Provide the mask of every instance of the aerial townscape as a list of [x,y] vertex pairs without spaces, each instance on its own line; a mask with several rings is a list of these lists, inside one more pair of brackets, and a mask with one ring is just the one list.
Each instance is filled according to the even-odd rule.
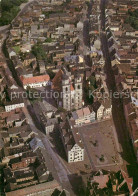
[[138,196],[138,72],[138,0],[0,0],[0,196]]

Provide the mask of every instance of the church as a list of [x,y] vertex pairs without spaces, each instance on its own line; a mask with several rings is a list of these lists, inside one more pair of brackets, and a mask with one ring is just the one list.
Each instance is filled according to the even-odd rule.
[[79,73],[77,72],[75,72],[73,76],[72,76],[70,72],[69,73],[65,67],[62,67],[57,73],[53,79],[52,84],[53,96],[55,92],[59,95],[54,97],[56,100],[58,107],[61,107],[68,111],[75,110],[82,108],[82,98],[83,94],[82,85],[82,79]]

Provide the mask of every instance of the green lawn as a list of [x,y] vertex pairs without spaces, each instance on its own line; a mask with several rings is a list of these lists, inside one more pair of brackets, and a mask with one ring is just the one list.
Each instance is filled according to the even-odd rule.
[[14,46],[13,48],[17,54],[20,52],[20,46]]

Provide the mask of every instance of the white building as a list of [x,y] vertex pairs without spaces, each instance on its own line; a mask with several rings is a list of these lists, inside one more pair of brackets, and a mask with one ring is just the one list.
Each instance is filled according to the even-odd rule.
[[111,100],[109,99],[105,99],[102,103],[102,104],[104,108],[103,119],[107,119],[111,118],[112,114],[112,107]]
[[14,56],[16,56],[16,52],[12,49],[10,49],[8,50],[10,59]]
[[24,103],[23,102],[21,103],[16,103],[10,102],[9,104],[5,106],[5,111],[7,112],[11,112],[9,111],[13,110],[20,108],[23,108],[24,107]]
[[111,100],[109,99],[104,99],[102,102],[98,101],[93,104],[93,109],[96,113],[96,119],[99,120],[111,118],[112,114],[112,109]]
[[52,133],[57,126],[58,122],[57,118],[50,118],[52,117],[48,118],[47,113],[46,115],[43,113],[41,113],[40,116],[41,123],[44,129],[46,134]]
[[79,145],[75,144],[71,149],[71,150],[68,151],[68,161],[69,163],[74,162],[83,161],[84,159],[84,149],[82,149]]
[[48,74],[44,75],[31,77],[26,77],[28,78],[22,77],[21,78],[21,79],[24,89],[27,89],[27,87],[34,88],[41,87],[49,85],[51,85],[50,78]]
[[21,96],[21,92],[19,87],[15,84],[14,84],[10,86],[9,87],[7,90],[8,96],[10,101],[7,101],[5,105],[5,111],[7,112],[11,112],[9,111],[14,110],[19,108],[23,108],[24,106],[24,102],[22,97]]
[[97,120],[101,120],[103,118],[104,106],[102,104],[97,111]]
[[108,107],[110,108],[105,108],[104,111],[104,120],[106,118],[110,118],[112,114],[112,107]]
[[77,24],[77,29],[79,30],[83,30],[83,22],[79,21]]
[[74,122],[72,121],[71,121],[67,118],[65,121],[60,124],[60,131],[62,140],[67,157],[67,159],[69,163],[73,162],[77,162],[85,160],[84,159],[84,147],[82,143],[81,137],[78,131],[78,129],[74,128],[72,123]]
[[111,31],[119,31],[120,27],[119,25],[114,25],[110,26]]

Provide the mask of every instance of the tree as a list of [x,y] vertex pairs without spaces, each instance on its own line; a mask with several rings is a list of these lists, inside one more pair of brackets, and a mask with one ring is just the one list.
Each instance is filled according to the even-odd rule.
[[48,69],[47,72],[50,77],[50,79],[53,79],[55,76],[55,74],[52,70]]
[[138,9],[134,10],[133,12],[130,10],[128,10],[128,15],[130,15],[126,18],[125,23],[127,23],[131,25],[134,29],[138,30]]
[[43,49],[43,48],[39,43],[35,45],[34,45],[32,49],[32,53],[34,54],[38,61],[39,60],[47,60],[47,56]]
[[1,3],[1,12],[0,25],[6,25],[11,23],[11,22],[15,17],[19,11],[20,9],[19,7],[21,3],[27,2],[27,0],[2,0]]
[[46,38],[45,42],[50,43],[52,42],[52,38]]
[[90,85],[94,87],[95,89],[96,87],[96,82],[95,75],[94,77],[93,75],[89,77],[88,80],[90,83]]

